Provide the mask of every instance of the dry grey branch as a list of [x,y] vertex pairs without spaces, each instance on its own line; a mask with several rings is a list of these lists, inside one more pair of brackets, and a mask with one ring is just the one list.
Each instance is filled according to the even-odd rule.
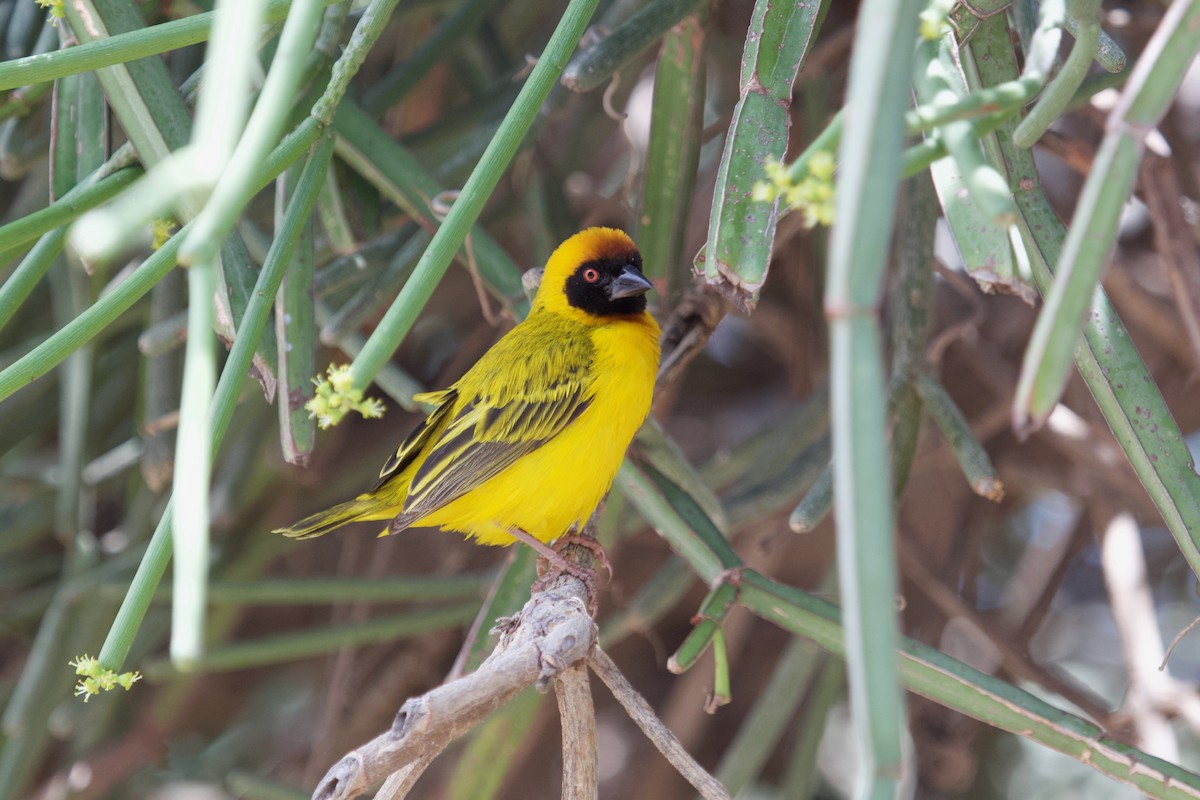
[[562,671],[554,681],[558,707],[561,719],[563,763],[562,800],[594,800],[597,796],[598,774],[597,765],[596,721],[586,666],[581,664]]
[[[345,756],[330,769],[314,791],[313,800],[348,800],[368,790],[373,783],[414,763],[426,764],[454,739],[461,736],[531,684],[543,689],[558,673],[584,660],[595,639],[596,626],[587,612],[582,582],[567,575],[542,592],[536,592],[519,614],[504,625],[496,649],[475,672],[404,702],[390,730]],[[403,777],[396,780],[407,784]]]
[[717,291],[706,284],[699,284],[688,291],[664,325],[662,342],[663,356],[656,381],[656,398],[662,394],[662,390],[679,378],[687,364],[704,349],[710,336],[731,306]]
[[[542,691],[554,680],[563,733],[563,800],[596,800],[598,781],[595,715],[585,663],[594,669],[635,722],[687,781],[707,800],[729,800],[730,796],[721,784],[698,765],[611,660],[595,644],[597,628],[587,609],[589,594],[584,582],[574,575],[564,573],[535,585],[533,595],[519,614],[499,624],[500,639],[494,651],[477,670],[403,703],[390,730],[347,754],[330,769],[314,791],[312,800],[350,800],[387,777],[377,796],[381,800],[403,799],[424,771],[452,740],[466,733],[531,684]],[[563,550],[565,558],[590,568],[594,555],[585,547],[573,543]]]
[[375,800],[402,800],[431,763],[438,753],[432,753],[423,756],[403,767],[389,776],[375,796]]
[[690,756],[676,737],[658,718],[651,707],[626,679],[617,666],[599,647],[595,647],[588,659],[588,664],[609,689],[617,700],[643,732],[679,773],[707,800],[730,800],[730,796],[721,783],[708,773]]

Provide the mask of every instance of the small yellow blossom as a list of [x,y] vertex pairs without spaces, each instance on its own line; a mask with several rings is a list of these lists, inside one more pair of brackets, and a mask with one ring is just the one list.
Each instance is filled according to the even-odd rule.
[[36,0],[37,4],[42,7],[48,9],[51,18],[55,20],[64,18],[65,14],[63,6],[63,0]]
[[808,174],[823,181],[830,181],[833,177],[836,166],[836,162],[833,153],[829,151],[823,150],[813,154],[808,163]]
[[778,189],[774,184],[763,181],[759,181],[754,186],[752,192],[752,199],[756,202],[773,202],[779,195]]
[[162,247],[170,238],[176,228],[176,224],[173,220],[167,219],[156,219],[151,222],[151,231],[153,236],[152,245],[152,249],[156,251]]
[[793,169],[780,162],[769,162],[764,165],[765,181],[758,182],[753,188],[752,199],[759,202],[773,202],[778,198],[782,198],[786,207],[802,211],[805,225],[810,228],[820,225],[831,226],[834,216],[834,186],[833,179],[836,168],[836,161],[833,153],[828,151],[816,151],[793,176]]
[[118,674],[113,670],[102,667],[96,658],[84,654],[69,663],[83,679],[75,685],[75,697],[83,696],[85,704],[92,696],[121,687],[127,691],[143,677],[139,672],[135,671]]
[[313,379],[316,386],[314,397],[304,405],[322,429],[331,427],[339,422],[349,411],[356,411],[365,418],[378,418],[383,415],[384,407],[380,401],[374,398],[364,398],[362,390],[354,387],[349,365],[335,366],[331,364],[328,368],[325,379]]

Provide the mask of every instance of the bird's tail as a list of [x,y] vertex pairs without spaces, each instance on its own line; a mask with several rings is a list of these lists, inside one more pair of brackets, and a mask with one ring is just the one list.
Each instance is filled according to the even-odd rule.
[[389,519],[395,516],[398,510],[365,493],[354,499],[313,514],[285,528],[273,530],[290,538],[301,539],[315,538],[338,528],[350,522]]

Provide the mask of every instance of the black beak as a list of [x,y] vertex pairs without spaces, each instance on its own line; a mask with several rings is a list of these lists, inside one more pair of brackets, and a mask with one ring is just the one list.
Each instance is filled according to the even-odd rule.
[[653,288],[651,282],[635,268],[627,265],[619,275],[607,285],[606,289],[608,297],[613,300],[639,296],[647,292]]

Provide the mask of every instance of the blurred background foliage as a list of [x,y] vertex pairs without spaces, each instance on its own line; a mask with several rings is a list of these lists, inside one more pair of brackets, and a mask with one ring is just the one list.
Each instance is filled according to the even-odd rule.
[[[368,525],[308,543],[284,541],[269,530],[362,489],[417,420],[412,393],[449,384],[525,311],[519,276],[580,227],[611,224],[636,234],[658,289],[654,309],[678,345],[648,426],[599,521],[615,573],[600,597],[601,641],[687,747],[735,793],[760,798],[847,797],[856,769],[843,662],[714,593],[687,539],[723,533],[745,565],[782,583],[835,599],[826,289],[828,182],[840,127],[857,11],[853,5],[614,0],[600,3],[578,55],[522,121],[531,127],[510,165],[501,160],[464,245],[444,278],[418,265],[434,231],[496,133],[564,11],[561,3],[413,0],[395,5],[332,118],[332,151],[306,117],[367,3],[330,3],[288,104],[274,113],[288,139],[260,167],[256,193],[221,250],[215,332],[228,346],[271,263],[288,271],[250,370],[213,463],[204,648],[190,671],[168,658],[171,582],[145,592],[148,611],[115,649],[110,628],[171,492],[187,326],[188,282],[168,245],[150,257],[150,220],[125,219],[139,249],[114,259],[81,258],[62,226],[128,189],[140,171],[129,148],[137,110],[79,66],[25,80],[37,58],[85,37],[73,15],[99,13],[112,32],[199,21],[211,2],[70,1],[63,21],[32,0],[0,0],[6,95],[0,101],[0,611],[0,797],[304,797],[334,759],[384,729],[401,703],[487,652],[486,620],[518,607],[527,594],[532,559],[423,529],[376,541]],[[1120,89],[1143,54],[1166,9],[1162,3],[1071,4],[1065,14],[1023,2],[974,19],[935,3],[916,60],[916,98],[934,119],[908,118],[948,158],[905,185],[880,309],[888,352],[902,632],[1094,723],[1106,736],[1186,767],[1198,764],[1200,643],[1185,636],[1159,673],[1164,646],[1196,616],[1195,578],[1179,548],[1196,535],[1192,464],[1158,450],[1130,467],[1128,438],[1092,397],[1105,386],[1157,431],[1168,408],[1193,453],[1200,445],[1197,206],[1200,195],[1200,71],[1168,90],[1131,198],[1110,191],[1117,250],[1102,283],[1149,372],[1143,387],[1124,387],[1105,366],[1043,389],[1012,421],[1041,277],[1029,254],[1058,252],[1051,218],[1073,219]],[[1034,741],[908,693],[908,790],[920,797],[1138,797],[1140,792]],[[416,787],[418,797],[558,797],[560,760],[554,704],[530,692],[450,749]],[[353,419],[320,434],[302,408],[317,372],[358,355],[401,289],[417,273],[432,296],[409,306],[411,329],[367,392],[387,405],[383,420]],[[141,134],[157,130],[170,151],[188,138],[164,108],[194,100],[208,22],[104,65],[151,54],[171,81],[134,61],[127,77],[147,102]],[[650,749],[608,696],[597,693],[601,796],[691,797],[691,789]],[[141,293],[36,365],[27,356],[144,265],[159,265]],[[70,660],[104,649],[145,678],[130,690],[73,700]],[[1055,122],[1024,157],[1010,146],[1021,108],[1054,74],[1076,76],[1044,123]],[[729,672],[729,695],[712,704],[714,660],[686,642],[701,605],[722,623],[717,658]],[[270,65],[288,4],[270,2],[251,64]],[[1100,55],[1085,59],[1034,30],[1055,14]],[[753,187],[770,177],[805,212],[776,215]],[[956,103],[1003,80],[1014,93],[964,111]],[[836,223],[867,239],[888,227],[867,214]],[[1006,74],[990,47],[1015,46],[1023,73]],[[1151,55],[1182,74],[1195,50]],[[907,150],[904,174],[922,174],[930,158]],[[1161,393],[1162,411],[1138,404],[1134,390]],[[1073,350],[1077,318],[1050,337]],[[1197,796],[1186,779],[1154,796]],[[744,63],[763,80],[746,101]],[[1081,231],[1102,218],[1087,205]],[[1031,151],[1038,184],[1021,167]],[[286,237],[291,257],[270,254]]]

